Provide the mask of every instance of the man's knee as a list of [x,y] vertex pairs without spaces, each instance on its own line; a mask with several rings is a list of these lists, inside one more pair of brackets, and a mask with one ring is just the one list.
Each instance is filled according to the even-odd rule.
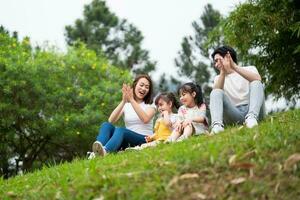
[[261,81],[259,80],[255,80],[250,83],[250,87],[261,87],[263,90],[264,87]]
[[224,92],[222,89],[213,89],[210,94],[210,99],[223,96]]

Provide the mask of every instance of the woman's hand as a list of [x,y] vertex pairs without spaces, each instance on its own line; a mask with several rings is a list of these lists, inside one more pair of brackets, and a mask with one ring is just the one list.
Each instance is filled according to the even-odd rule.
[[134,99],[133,96],[133,90],[129,85],[125,84],[123,84],[122,91],[122,100],[125,102],[129,102]]
[[130,101],[134,100],[133,91],[133,89],[129,86],[127,86],[127,97],[129,102],[132,102]]
[[126,102],[130,101],[128,100],[127,89],[127,85],[125,84],[123,84],[122,89],[122,101]]

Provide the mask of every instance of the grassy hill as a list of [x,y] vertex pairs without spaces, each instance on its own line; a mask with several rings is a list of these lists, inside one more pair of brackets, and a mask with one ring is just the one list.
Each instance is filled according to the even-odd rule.
[[239,127],[233,127],[218,135],[194,137],[186,141],[174,144],[163,144],[157,147],[140,151],[127,151],[92,160],[75,160],[71,163],[63,164],[38,171],[6,180],[0,179],[0,199],[124,199],[289,199],[293,200],[300,199],[300,109],[283,113],[278,113],[267,118],[258,127],[251,130]]

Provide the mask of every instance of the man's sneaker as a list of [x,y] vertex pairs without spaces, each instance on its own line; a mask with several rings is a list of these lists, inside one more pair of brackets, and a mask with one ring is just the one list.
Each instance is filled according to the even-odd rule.
[[253,128],[253,127],[258,125],[257,119],[256,119],[254,115],[247,115],[245,120],[245,124],[247,128]]
[[213,125],[211,131],[212,134],[217,134],[224,131],[224,128],[222,124],[220,123],[216,123],[214,124]]
[[104,148],[100,142],[99,141],[95,141],[93,144],[92,149],[96,156],[103,156],[107,153],[106,152]]

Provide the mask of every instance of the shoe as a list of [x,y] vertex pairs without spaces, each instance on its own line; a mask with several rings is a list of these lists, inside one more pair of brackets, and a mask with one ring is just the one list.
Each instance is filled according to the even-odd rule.
[[101,157],[105,155],[106,153],[106,152],[103,146],[99,141],[95,141],[93,144],[92,149],[96,156],[101,156]]
[[258,125],[257,119],[256,119],[254,115],[250,114],[252,115],[247,115],[245,119],[245,124],[247,128],[252,128]]
[[211,130],[211,134],[217,134],[224,131],[224,127],[223,124],[219,123],[214,123]]
[[94,152],[87,152],[88,158],[86,159],[90,160],[94,159],[96,156]]

